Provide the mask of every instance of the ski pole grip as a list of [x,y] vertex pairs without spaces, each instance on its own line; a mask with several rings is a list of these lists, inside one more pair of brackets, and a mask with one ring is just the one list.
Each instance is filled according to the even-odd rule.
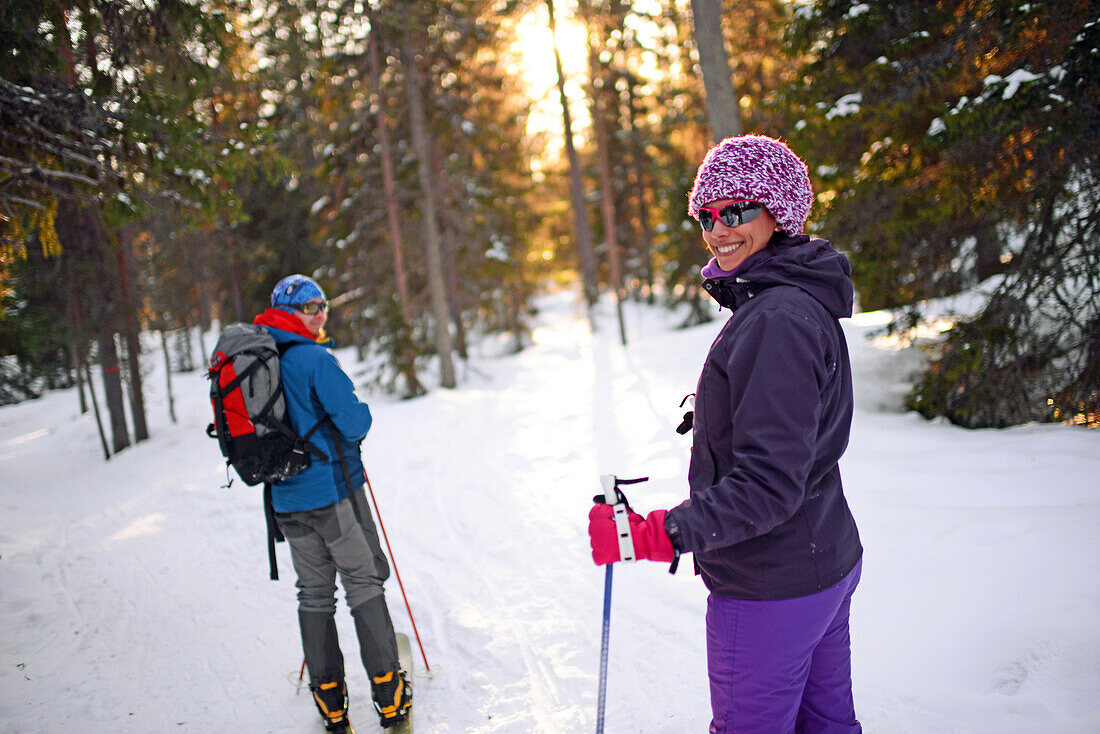
[[605,501],[610,501],[613,512],[613,518],[615,522],[621,561],[626,562],[632,562],[637,560],[635,554],[629,520],[629,505],[625,496],[617,485],[623,481],[612,475],[603,475],[600,480],[605,492]]
[[625,502],[621,502],[613,505],[613,515],[616,525],[621,561],[626,562],[631,562],[636,561],[630,527],[628,510]]

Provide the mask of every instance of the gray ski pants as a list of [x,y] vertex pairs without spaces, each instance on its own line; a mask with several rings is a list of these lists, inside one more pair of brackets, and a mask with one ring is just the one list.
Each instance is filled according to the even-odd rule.
[[349,608],[353,610],[383,593],[383,583],[389,576],[389,565],[380,545],[378,535],[361,486],[348,497],[332,505],[316,509],[276,515],[276,519],[290,547],[293,565],[297,574],[299,609],[304,612],[334,613],[336,604],[336,577],[339,572]]
[[383,583],[389,576],[389,565],[382,551],[363,489],[359,488],[348,497],[333,505],[313,510],[276,514],[276,519],[290,547],[293,564],[298,576],[299,624],[312,689],[328,681],[344,681],[344,667],[334,617],[336,605],[336,575],[340,575],[354,622],[364,666],[371,677],[398,668],[398,656],[393,627],[384,596]]

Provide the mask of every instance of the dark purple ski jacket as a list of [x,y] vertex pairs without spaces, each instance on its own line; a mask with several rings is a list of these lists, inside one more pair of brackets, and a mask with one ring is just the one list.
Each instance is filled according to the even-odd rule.
[[856,525],[844,497],[838,463],[847,446],[853,410],[851,371],[846,342],[838,320],[852,315],[853,291],[848,260],[826,241],[779,232],[762,251],[752,254],[732,276],[704,280],[704,288],[732,313],[708,352],[697,386],[689,477],[690,498],[667,513],[666,526],[677,550],[694,553],[696,568],[713,594],[742,599],[782,599],[808,595],[836,584],[853,568],[863,553]]

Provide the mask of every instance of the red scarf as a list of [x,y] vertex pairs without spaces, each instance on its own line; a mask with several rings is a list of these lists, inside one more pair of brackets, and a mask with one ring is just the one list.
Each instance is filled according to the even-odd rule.
[[308,330],[302,321],[292,314],[279,308],[268,308],[254,318],[253,324],[274,328],[305,337],[313,341],[318,340]]

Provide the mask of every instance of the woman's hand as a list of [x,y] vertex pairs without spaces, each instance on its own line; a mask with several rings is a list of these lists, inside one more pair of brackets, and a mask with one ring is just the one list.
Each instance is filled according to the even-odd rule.
[[[664,562],[672,562],[675,556],[675,552],[665,528],[665,520],[666,510],[655,510],[645,518],[632,510],[629,514],[629,523],[636,559]],[[596,565],[604,565],[621,560],[617,527],[614,519],[612,506],[607,504],[595,504],[591,510],[589,516],[589,533],[593,559]]]

